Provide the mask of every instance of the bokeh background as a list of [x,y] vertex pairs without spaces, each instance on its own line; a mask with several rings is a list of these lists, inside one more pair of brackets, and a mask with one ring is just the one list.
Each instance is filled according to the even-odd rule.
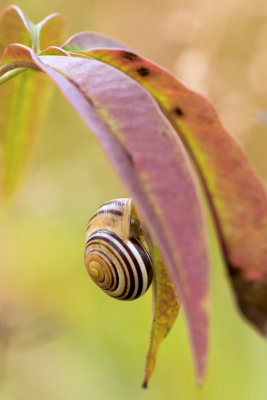
[[[0,224],[0,400],[65,400],[88,399],[101,400],[168,399],[267,400],[267,343],[241,318],[236,309],[212,226],[208,224],[212,262],[211,325],[210,357],[207,378],[203,387],[199,389],[195,386],[191,356],[184,319],[182,314],[160,349],[157,367],[148,390],[140,389],[151,320],[151,291],[136,302],[121,302],[110,299],[90,282],[83,264],[83,244],[85,227],[90,216],[100,204],[110,199],[127,195],[115,172],[111,168],[99,145],[56,88],[54,97],[23,184]],[[242,143],[249,158],[263,180],[267,180],[267,119],[266,115],[267,81],[267,4],[265,0],[226,0],[220,3],[209,0],[63,0],[17,0],[17,4],[34,23],[56,10],[66,17],[69,35],[85,30],[95,30],[117,38],[127,43],[138,52],[166,67],[191,87],[205,95],[215,104],[224,123]],[[11,2],[0,0],[1,9]]]

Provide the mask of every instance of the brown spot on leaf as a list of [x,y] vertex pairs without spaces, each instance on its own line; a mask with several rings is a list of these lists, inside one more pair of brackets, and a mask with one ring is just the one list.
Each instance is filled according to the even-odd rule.
[[94,102],[90,99],[92,98],[86,97],[87,100],[89,104],[93,107],[94,107]]
[[144,77],[149,75],[150,73],[149,69],[145,67],[141,67],[137,69],[137,72],[139,75]]
[[162,133],[161,131],[161,136],[164,137],[168,137],[168,133],[164,131]]
[[132,164],[133,164],[133,158],[131,154],[129,152],[125,151],[128,161]]
[[184,113],[180,107],[176,107],[174,110],[175,114],[180,117],[184,116]]
[[135,53],[129,52],[123,52],[123,57],[128,60],[133,61],[137,59],[138,57]]

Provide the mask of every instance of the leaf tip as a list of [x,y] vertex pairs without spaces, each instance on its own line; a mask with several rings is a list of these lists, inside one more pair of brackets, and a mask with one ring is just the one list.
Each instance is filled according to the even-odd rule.
[[207,362],[206,358],[205,361],[201,366],[197,366],[196,368],[195,379],[196,385],[198,388],[202,388],[204,384],[206,378],[207,370]]
[[149,388],[148,387],[148,383],[146,379],[145,379],[142,384],[142,388],[145,389]]
[[205,374],[200,375],[202,376],[197,376],[196,379],[196,385],[198,389],[202,389],[203,386],[205,381]]

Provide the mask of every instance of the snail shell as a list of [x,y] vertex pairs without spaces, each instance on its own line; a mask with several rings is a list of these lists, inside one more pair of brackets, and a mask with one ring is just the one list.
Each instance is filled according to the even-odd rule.
[[149,254],[149,248],[141,221],[130,198],[123,198],[113,200],[101,206],[89,221],[86,231],[85,248],[84,257],[87,270],[90,276],[95,283],[110,296],[118,299],[129,300],[137,298],[145,293],[151,283],[153,275],[153,269],[151,260]]

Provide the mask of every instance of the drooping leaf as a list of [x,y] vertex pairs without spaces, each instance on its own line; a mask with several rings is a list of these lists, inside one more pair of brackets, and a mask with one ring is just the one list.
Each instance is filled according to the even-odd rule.
[[2,208],[13,193],[17,186],[22,175],[30,153],[38,130],[42,122],[45,115],[49,98],[52,87],[51,83],[45,75],[32,70],[27,70],[20,75],[0,86],[0,106],[1,110],[0,119],[0,163],[1,167],[0,174],[0,208]]
[[212,105],[203,97],[187,88],[167,71],[146,59],[133,53],[120,50],[106,49],[96,49],[83,53],[116,67],[142,84],[155,98],[183,141],[197,168],[203,184],[205,188],[225,257],[226,263],[240,309],[243,313],[263,334],[267,336],[267,196],[264,188],[236,140],[226,131],[219,119]]
[[161,343],[172,327],[178,315],[180,305],[174,290],[173,285],[168,275],[164,264],[156,246],[153,246],[153,251],[154,265],[156,270],[153,285],[153,313],[152,322],[150,343],[147,355],[145,370],[145,374],[143,382],[143,387],[147,387],[150,378],[155,367],[158,350]]
[[138,84],[124,74],[109,66],[92,59],[55,56],[37,56],[28,48],[18,45],[12,45],[6,51],[5,56],[9,61],[13,56],[13,62],[24,57],[24,62],[32,63],[51,77],[88,126],[91,131],[95,133],[133,198],[162,255],[177,294],[181,295],[191,338],[197,375],[199,379],[203,378],[206,365],[208,330],[207,296],[208,292],[208,259],[201,207],[195,179],[184,149],[179,139],[151,96]]
[[[42,124],[46,112],[50,97],[52,86],[50,79],[43,74],[37,73],[31,70],[24,71],[28,64],[20,63],[20,67],[16,69],[16,64],[19,60],[19,56],[11,68],[8,58],[6,57],[2,63],[0,83],[10,80],[5,85],[0,85],[0,158],[1,162],[0,181],[0,210],[3,207],[14,191],[19,183],[32,148],[36,135]],[[36,26],[27,19],[19,8],[15,6],[11,6],[4,10],[0,16],[0,51],[1,55],[7,46],[15,42],[27,45],[36,49],[39,48],[39,38],[41,47],[49,45],[52,41],[52,34],[55,41],[61,43],[63,39],[62,35],[63,27],[63,19],[56,14],[49,16],[43,21]],[[58,53],[68,55],[65,51],[58,48]],[[14,79],[10,79],[15,75],[19,75]]]

